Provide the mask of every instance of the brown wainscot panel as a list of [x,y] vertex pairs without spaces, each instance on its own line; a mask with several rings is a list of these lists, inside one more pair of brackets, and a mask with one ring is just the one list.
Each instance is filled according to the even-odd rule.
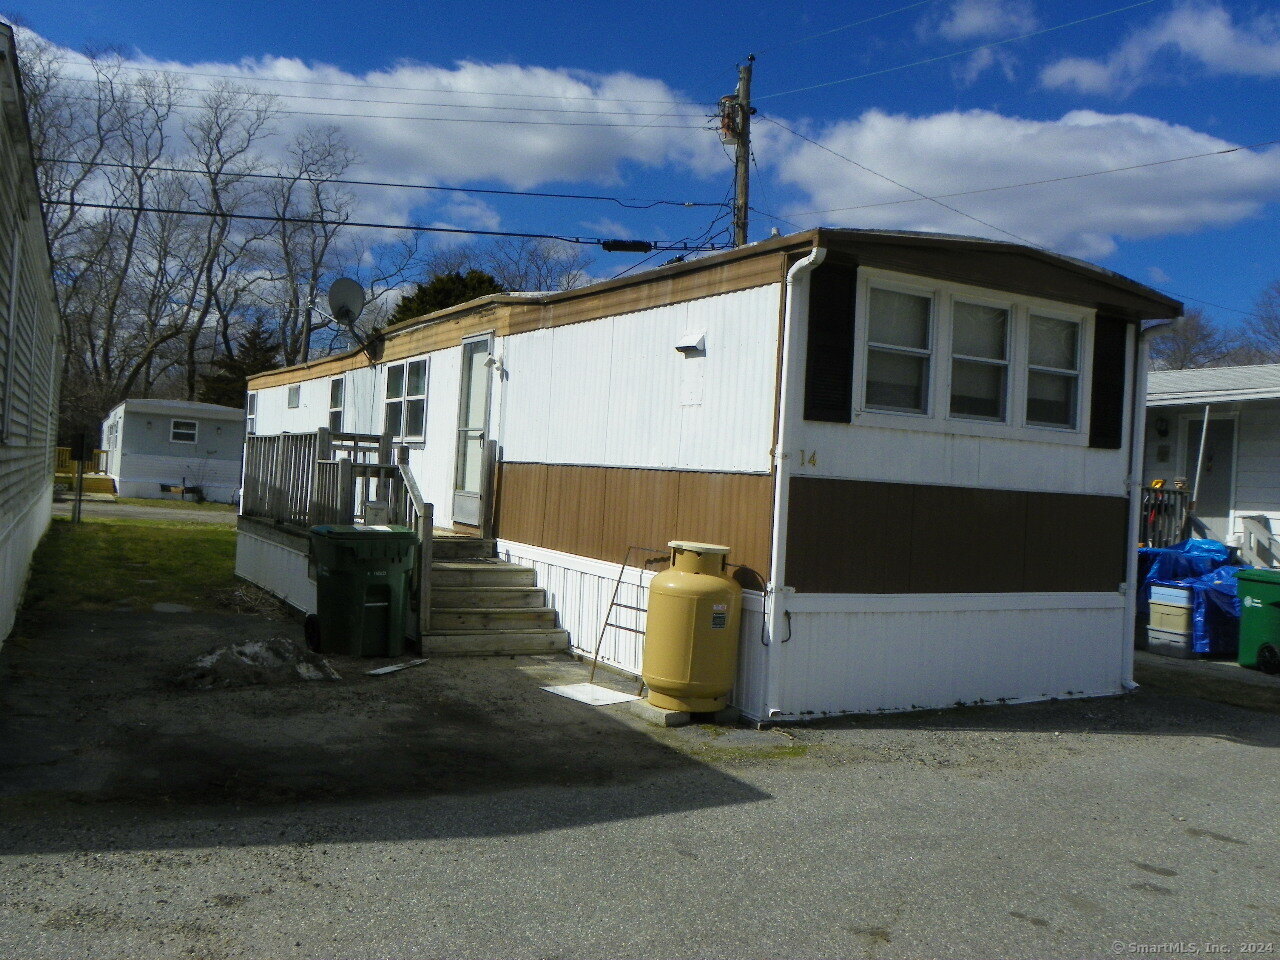
[[786,577],[788,585],[803,593],[938,593],[1115,592],[1124,577],[1127,507],[1125,498],[800,477],[791,480]]
[[[670,539],[685,539],[728,544],[731,548],[730,562],[743,568],[744,585],[758,587],[768,578],[772,523],[772,476],[761,475],[507,462],[501,465],[495,534],[500,538],[615,563],[621,562],[629,545],[665,550]],[[639,565],[644,559],[633,553],[631,565]]]

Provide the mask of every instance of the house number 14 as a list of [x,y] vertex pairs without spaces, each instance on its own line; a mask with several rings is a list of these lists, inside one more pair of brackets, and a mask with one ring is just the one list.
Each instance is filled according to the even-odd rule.
[[803,465],[813,466],[817,467],[816,451],[807,451],[802,449],[800,452],[800,460]]

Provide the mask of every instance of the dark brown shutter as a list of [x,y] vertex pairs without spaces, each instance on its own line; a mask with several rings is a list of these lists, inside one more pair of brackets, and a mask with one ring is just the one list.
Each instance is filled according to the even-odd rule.
[[809,325],[805,374],[804,419],[813,421],[851,423],[853,387],[853,344],[856,267],[824,263],[813,271],[810,284]]
[[1089,446],[1094,448],[1120,449],[1123,441],[1127,363],[1126,349],[1129,325],[1123,321],[1108,317],[1098,316],[1094,333]]

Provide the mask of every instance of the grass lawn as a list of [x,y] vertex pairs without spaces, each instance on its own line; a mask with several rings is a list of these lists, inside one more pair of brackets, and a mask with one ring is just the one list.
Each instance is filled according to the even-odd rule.
[[24,615],[36,615],[57,610],[90,610],[117,609],[123,606],[145,609],[158,602],[182,603],[198,609],[219,609],[226,604],[218,598],[237,584],[233,576],[236,535],[234,527],[204,523],[116,518],[86,518],[78,527],[65,518],[55,517],[49,530],[36,551],[23,608]]
[[236,508],[230,504],[210,502],[198,503],[193,501],[146,498],[130,498],[118,497],[115,502],[132,506],[209,512],[234,513]]

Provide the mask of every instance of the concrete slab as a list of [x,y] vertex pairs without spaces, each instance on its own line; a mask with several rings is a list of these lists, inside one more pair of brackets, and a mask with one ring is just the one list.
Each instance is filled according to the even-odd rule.
[[691,714],[687,712],[666,710],[653,705],[646,700],[635,700],[628,705],[633,713],[645,721],[653,725],[663,727],[678,727],[688,725],[691,721]]

